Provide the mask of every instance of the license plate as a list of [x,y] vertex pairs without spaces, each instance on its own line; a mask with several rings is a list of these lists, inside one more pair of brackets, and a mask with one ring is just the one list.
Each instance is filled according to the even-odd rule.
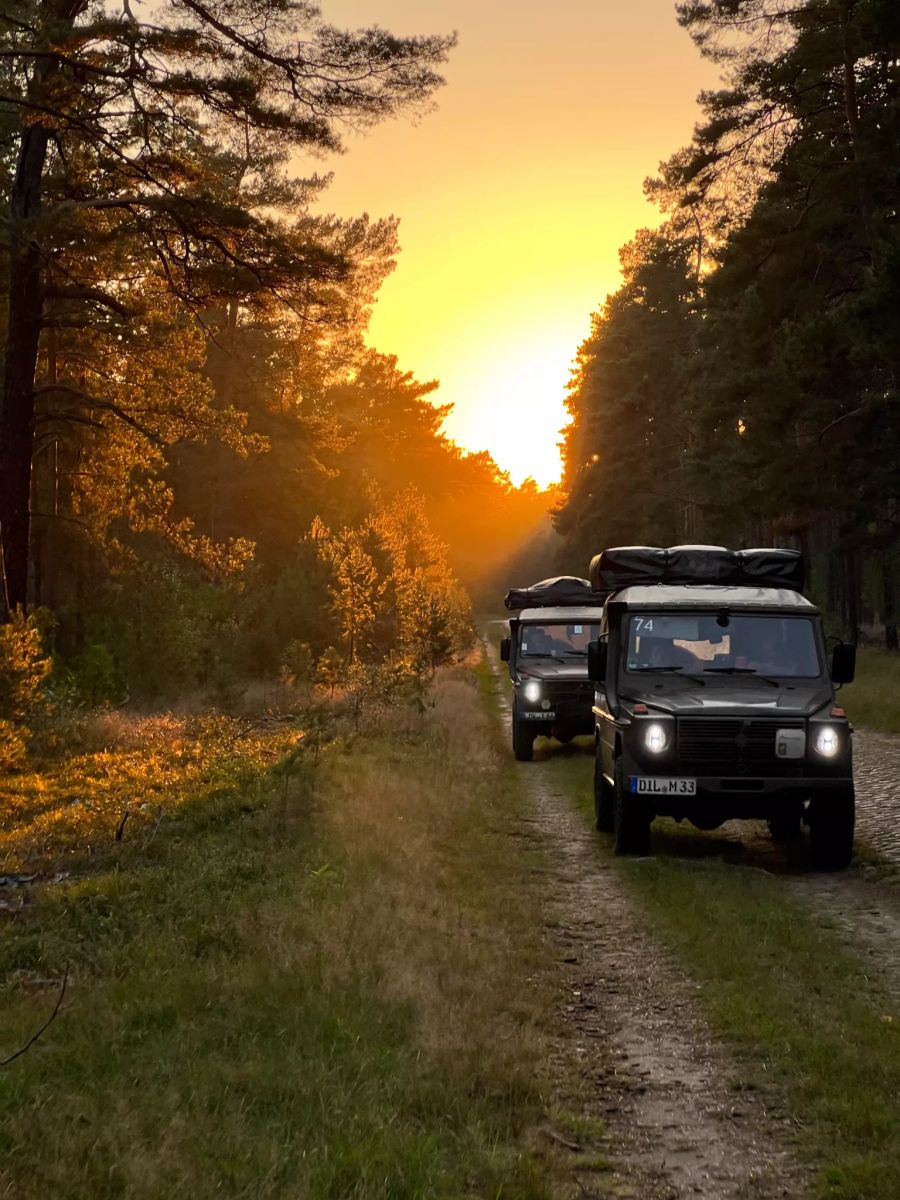
[[555,720],[555,712],[549,711],[534,711],[521,713],[522,719],[529,720]]
[[638,794],[665,795],[696,795],[696,780],[691,778],[673,777],[652,777],[630,776],[630,792]]

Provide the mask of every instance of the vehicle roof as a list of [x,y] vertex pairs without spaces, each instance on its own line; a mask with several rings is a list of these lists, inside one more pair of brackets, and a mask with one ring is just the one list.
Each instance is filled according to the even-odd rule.
[[515,619],[522,621],[540,621],[546,623],[585,624],[592,623],[599,624],[602,614],[602,606],[568,606],[532,608],[523,610],[517,614]]
[[657,585],[637,585],[621,589],[609,599],[628,608],[683,607],[716,609],[725,608],[758,608],[813,612],[817,611],[814,605],[800,593],[788,589],[740,586],[655,584]]

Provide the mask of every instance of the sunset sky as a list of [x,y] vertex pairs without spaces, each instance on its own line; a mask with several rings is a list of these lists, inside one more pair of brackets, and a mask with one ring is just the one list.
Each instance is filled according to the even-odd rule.
[[401,34],[458,31],[459,43],[446,70],[447,85],[438,95],[438,109],[417,124],[396,121],[361,137],[348,137],[348,154],[332,163],[336,177],[325,202],[332,212],[400,216],[402,253],[375,310],[369,341],[421,378],[441,380],[437,400],[454,404],[446,432],[468,450],[488,449],[517,482],[531,474],[543,485],[559,478],[558,434],[565,417],[562,401],[572,359],[589,328],[589,315],[618,283],[618,247],[657,215],[642,196],[642,182],[662,158],[688,140],[697,115],[695,95],[717,79],[676,22],[673,0],[562,0],[550,5],[540,0],[324,0],[324,15],[335,24],[355,27],[375,22]]

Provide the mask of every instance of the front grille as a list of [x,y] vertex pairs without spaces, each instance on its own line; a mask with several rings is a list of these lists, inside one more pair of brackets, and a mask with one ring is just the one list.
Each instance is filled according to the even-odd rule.
[[804,721],[795,719],[690,718],[679,718],[677,725],[677,749],[679,769],[700,775],[733,776],[753,775],[764,776],[787,776],[802,772],[802,760],[777,758],[776,753],[776,731],[780,729],[804,729]]
[[554,710],[560,719],[574,719],[590,717],[594,698],[594,691],[593,684],[557,684],[551,683],[546,686],[544,694],[551,702]]

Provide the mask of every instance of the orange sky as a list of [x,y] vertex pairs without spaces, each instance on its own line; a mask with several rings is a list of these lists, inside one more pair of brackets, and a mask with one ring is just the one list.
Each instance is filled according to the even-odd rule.
[[643,199],[641,184],[661,158],[687,141],[697,115],[695,94],[716,80],[675,20],[673,0],[540,0],[322,0],[324,14],[332,23],[354,27],[375,22],[402,34],[459,31],[459,44],[446,70],[447,85],[438,95],[438,109],[416,125],[401,120],[347,141],[349,153],[332,163],[336,176],[324,204],[339,214],[398,215],[402,248],[396,272],[382,288],[369,339],[380,350],[398,354],[402,368],[442,381],[437,400],[455,405],[446,430],[462,447],[488,450],[517,482],[530,473],[543,485],[559,477],[558,439],[570,362],[588,330],[590,313],[618,283],[617,248],[656,213]]

